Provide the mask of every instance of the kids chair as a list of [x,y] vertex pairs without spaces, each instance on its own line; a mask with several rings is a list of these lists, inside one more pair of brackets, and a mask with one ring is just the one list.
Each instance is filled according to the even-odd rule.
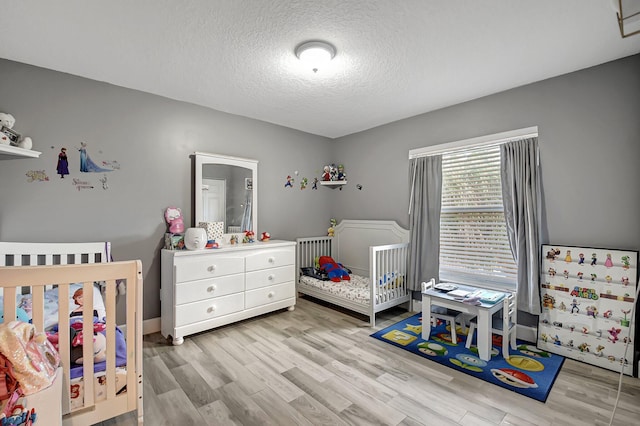
[[[516,292],[509,293],[502,301],[503,305],[503,309],[492,316],[492,333],[502,336],[502,354],[505,359],[509,359],[509,344],[514,351],[517,347],[516,342],[517,317]],[[475,329],[477,326],[476,317],[470,321],[469,330],[466,341],[465,347],[469,349],[471,345]]]
[[[430,325],[434,327],[438,325],[438,320],[449,323],[452,343],[457,344],[457,324],[460,324],[464,333],[466,327],[464,319],[465,319],[465,313],[442,307],[431,306]],[[432,278],[429,282],[422,282],[422,289],[423,292],[430,288],[435,287],[435,279]]]

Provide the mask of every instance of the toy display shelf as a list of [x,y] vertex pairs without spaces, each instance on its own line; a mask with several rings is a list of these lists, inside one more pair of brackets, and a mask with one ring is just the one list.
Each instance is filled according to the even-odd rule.
[[22,158],[38,158],[41,154],[41,152],[26,149],[9,145],[0,144],[0,160],[6,160]]
[[347,184],[347,181],[345,180],[341,181],[319,181],[320,185],[332,188],[340,187]]

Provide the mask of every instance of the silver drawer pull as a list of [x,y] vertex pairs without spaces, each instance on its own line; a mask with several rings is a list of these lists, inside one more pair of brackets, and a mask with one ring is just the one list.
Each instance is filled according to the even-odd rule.
[[268,277],[269,282],[270,281],[273,281],[275,278],[276,277],[272,274],[271,273]]
[[272,264],[275,263],[275,258],[273,257],[269,257],[268,260],[268,262]]
[[216,286],[214,285],[212,285],[207,288],[207,292],[214,292],[216,290]]
[[212,313],[215,311],[215,306],[210,306],[212,307],[207,308],[207,313],[211,314]]
[[208,267],[207,270],[209,272],[214,272],[216,268],[216,266],[214,265],[212,265]]
[[268,297],[271,298],[273,298],[275,296],[275,292],[273,291],[272,291],[268,293]]

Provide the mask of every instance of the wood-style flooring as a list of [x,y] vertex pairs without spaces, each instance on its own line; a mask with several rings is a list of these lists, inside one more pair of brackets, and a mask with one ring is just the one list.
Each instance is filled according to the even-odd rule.
[[[614,372],[567,359],[545,404],[456,371],[370,337],[371,333],[411,315],[402,309],[393,309],[379,315],[375,330],[369,327],[367,318],[343,312],[301,297],[294,311],[280,311],[188,337],[182,346],[172,346],[158,333],[144,337],[144,418],[147,425],[439,425],[608,425],[614,405],[620,376]],[[612,425],[640,425],[640,379],[623,376],[621,394]],[[131,413],[102,423],[102,425],[136,425]]]

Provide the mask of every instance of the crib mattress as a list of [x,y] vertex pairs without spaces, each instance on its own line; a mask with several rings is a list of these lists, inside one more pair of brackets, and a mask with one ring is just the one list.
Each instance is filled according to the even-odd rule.
[[329,293],[337,297],[359,303],[364,305],[368,305],[370,300],[370,282],[369,278],[351,274],[349,281],[344,281],[336,282],[328,280],[321,280],[304,275],[300,277],[300,282],[324,292]]

